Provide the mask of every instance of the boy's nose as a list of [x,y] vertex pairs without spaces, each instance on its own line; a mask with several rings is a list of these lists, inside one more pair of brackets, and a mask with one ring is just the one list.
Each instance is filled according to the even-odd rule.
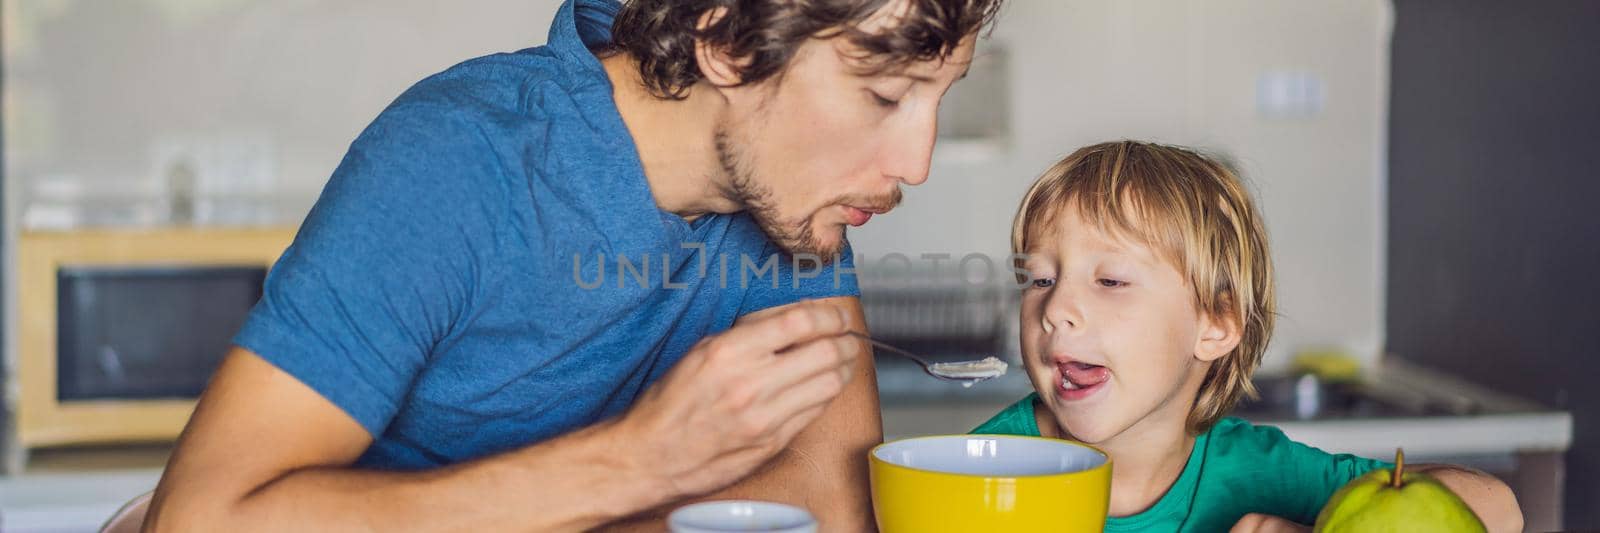
[[1058,328],[1063,328],[1069,333],[1080,329],[1083,322],[1081,313],[1072,299],[1065,290],[1058,290],[1046,303],[1046,309],[1042,316],[1044,329],[1048,333],[1054,334]]
[[1053,320],[1046,316],[1043,325],[1046,333],[1054,334],[1057,328],[1062,328],[1068,333],[1077,329],[1077,323],[1069,319]]

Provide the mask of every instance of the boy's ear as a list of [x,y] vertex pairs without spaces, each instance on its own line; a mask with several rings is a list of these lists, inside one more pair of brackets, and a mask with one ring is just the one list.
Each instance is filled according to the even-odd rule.
[[1194,349],[1195,356],[1202,361],[1210,362],[1220,358],[1234,350],[1242,340],[1242,329],[1237,318],[1231,313],[1217,314],[1202,312],[1200,334]]
[[[748,63],[748,58],[735,58],[728,55],[726,49],[712,46],[702,39],[695,39],[695,55],[697,65],[703,78],[712,85],[718,87],[730,87],[738,85],[742,79],[738,68]],[[696,30],[703,31],[717,24],[728,12],[727,7],[719,7],[708,10],[702,14],[696,25]]]

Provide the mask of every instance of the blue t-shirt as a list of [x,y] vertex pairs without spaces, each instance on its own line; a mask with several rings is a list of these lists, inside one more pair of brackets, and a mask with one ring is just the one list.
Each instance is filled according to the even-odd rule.
[[262,297],[234,342],[296,377],[352,416],[376,439],[356,464],[375,468],[414,469],[454,463],[536,443],[619,414],[703,337],[725,330],[743,314],[804,299],[858,294],[848,250],[837,267],[808,268],[781,254],[747,214],[707,215],[690,222],[656,207],[633,142],[613,102],[611,84],[592,50],[606,45],[618,4],[607,0],[569,0],[558,10],[546,46],[470,60],[417,83],[397,99],[355,140],[289,247],[270,272]]

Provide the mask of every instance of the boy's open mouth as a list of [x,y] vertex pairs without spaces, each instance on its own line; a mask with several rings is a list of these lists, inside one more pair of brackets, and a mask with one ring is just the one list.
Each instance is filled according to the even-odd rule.
[[1104,366],[1078,362],[1068,362],[1057,365],[1061,378],[1061,387],[1057,394],[1064,400],[1075,400],[1087,397],[1100,389],[1102,385],[1108,381],[1110,376],[1110,370]]

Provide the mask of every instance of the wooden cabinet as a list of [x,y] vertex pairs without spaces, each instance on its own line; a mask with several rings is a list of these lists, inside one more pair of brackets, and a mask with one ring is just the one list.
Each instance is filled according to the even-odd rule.
[[[168,277],[220,267],[270,267],[293,239],[293,227],[265,228],[188,228],[23,232],[18,240],[16,269],[15,354],[11,387],[16,391],[11,456],[7,467],[18,467],[27,448],[76,444],[167,440],[177,437],[194,406],[193,397],[81,399],[64,399],[58,388],[62,374],[60,353],[63,311],[60,282],[64,269],[97,268],[161,271]],[[171,300],[146,302],[124,302],[101,321],[140,321],[172,310]],[[233,307],[255,303],[235,297]]]

